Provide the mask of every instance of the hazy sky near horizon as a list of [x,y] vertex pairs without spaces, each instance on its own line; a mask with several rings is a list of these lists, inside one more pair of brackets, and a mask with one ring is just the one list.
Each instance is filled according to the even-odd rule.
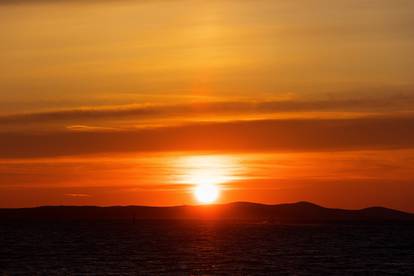
[[191,191],[193,174],[215,174],[223,188],[219,202],[243,200],[270,203],[307,200],[333,207],[361,208],[370,205],[383,205],[413,211],[414,185],[414,114],[414,2],[410,0],[361,0],[221,1],[172,0],[168,1],[124,0],[120,1],[96,0],[7,0],[0,3],[0,208],[54,204],[135,204],[168,205],[193,203]]

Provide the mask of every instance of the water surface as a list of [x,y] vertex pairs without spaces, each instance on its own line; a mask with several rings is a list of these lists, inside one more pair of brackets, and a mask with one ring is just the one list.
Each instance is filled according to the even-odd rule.
[[312,274],[399,274],[410,274],[414,272],[414,225],[381,224],[371,225],[279,225],[236,223],[230,222],[176,221],[100,221],[84,222],[3,222],[0,228],[0,275],[125,275],[129,274],[138,275],[268,275],[277,273],[301,275]]

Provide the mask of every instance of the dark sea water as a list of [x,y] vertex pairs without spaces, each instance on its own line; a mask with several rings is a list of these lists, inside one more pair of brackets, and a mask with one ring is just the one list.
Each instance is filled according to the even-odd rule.
[[0,227],[0,275],[276,275],[280,274],[301,275],[366,274],[370,275],[387,274],[414,275],[414,225],[400,224],[354,225],[347,224],[337,225],[281,225],[194,221],[141,221],[134,223],[130,221],[105,221],[87,222],[1,222]]

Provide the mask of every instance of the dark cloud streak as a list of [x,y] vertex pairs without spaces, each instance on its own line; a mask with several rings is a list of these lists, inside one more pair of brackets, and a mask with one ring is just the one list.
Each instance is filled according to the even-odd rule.
[[280,151],[326,151],[349,150],[406,148],[414,148],[414,117],[406,118],[376,118],[333,120],[270,120],[193,124],[173,127],[151,128],[139,130],[124,131],[76,132],[30,133],[0,133],[0,158],[22,158],[121,152],[183,151],[219,151],[223,152]]
[[[44,3],[51,4],[72,4],[70,3],[77,4],[86,4],[97,3],[114,2],[125,1],[123,2],[131,1],[135,1],[133,0],[0,0],[0,6],[3,5],[17,5],[38,4],[46,4]],[[141,1],[141,2],[146,0],[138,0]]]
[[138,105],[75,109],[21,114],[7,115],[0,116],[0,125],[22,124],[33,123],[52,123],[56,122],[73,123],[82,123],[90,121],[96,122],[100,120],[147,119],[169,117],[198,116],[209,115],[249,115],[278,113],[301,112],[379,112],[412,111],[414,104],[414,97],[406,96],[400,96],[391,98],[375,99],[329,100],[301,101],[297,100],[287,101],[274,101],[254,102],[240,101],[228,102],[192,103],[169,105]]

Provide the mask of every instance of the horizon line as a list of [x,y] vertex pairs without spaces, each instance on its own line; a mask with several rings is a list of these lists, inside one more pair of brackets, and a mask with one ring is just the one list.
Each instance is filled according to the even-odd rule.
[[379,208],[386,209],[414,215],[414,212],[391,208],[383,206],[369,206],[361,208],[351,209],[345,208],[327,207],[308,201],[302,201],[288,202],[271,204],[247,201],[236,201],[223,203],[201,204],[194,204],[172,205],[159,206],[151,205],[93,205],[43,205],[28,207],[0,207],[0,210],[13,210],[45,208],[63,208],[61,207],[70,208],[126,208],[130,207],[151,208],[169,208],[192,207],[214,207],[227,205],[240,204],[245,204],[267,206],[272,207],[270,206],[293,205],[306,204],[321,208],[328,209],[336,210],[355,211],[368,210],[366,209]]

